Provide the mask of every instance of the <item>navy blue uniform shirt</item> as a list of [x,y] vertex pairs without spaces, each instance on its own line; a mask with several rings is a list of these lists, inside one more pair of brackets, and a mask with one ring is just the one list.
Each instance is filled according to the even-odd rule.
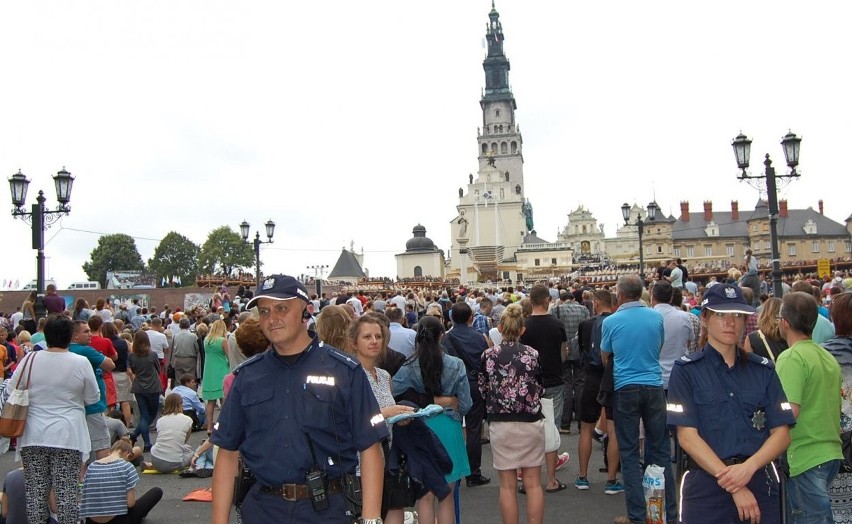
[[272,349],[245,362],[236,371],[234,381],[210,441],[226,450],[239,450],[246,465],[250,468],[261,485],[274,486],[290,483],[304,484],[307,471],[312,469],[313,463],[306,434],[310,434],[319,467],[332,479],[340,477],[343,473],[353,473],[357,462],[356,451],[362,451],[390,436],[366,376],[356,359],[320,342],[315,337],[310,345],[291,365]]
[[771,361],[753,353],[739,354],[735,366],[729,367],[716,349],[708,343],[701,352],[694,353],[676,360],[670,378],[667,402],[667,422],[669,426],[697,427],[699,435],[721,460],[736,457],[746,458],[757,452],[769,436],[769,430],[779,426],[795,424],[795,418]]

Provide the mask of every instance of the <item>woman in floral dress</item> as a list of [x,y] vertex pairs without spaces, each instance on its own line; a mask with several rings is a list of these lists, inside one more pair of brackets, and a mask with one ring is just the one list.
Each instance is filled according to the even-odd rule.
[[524,330],[524,317],[521,305],[511,303],[500,317],[498,328],[503,338],[501,343],[486,350],[482,355],[483,371],[479,378],[479,388],[485,400],[494,467],[499,473],[499,504],[504,524],[518,524],[519,517],[516,470],[521,470],[527,498],[526,513],[528,523],[542,523],[544,499],[541,481],[541,465],[544,460],[545,445],[544,418],[541,409],[540,395],[542,391],[537,350],[518,342]]

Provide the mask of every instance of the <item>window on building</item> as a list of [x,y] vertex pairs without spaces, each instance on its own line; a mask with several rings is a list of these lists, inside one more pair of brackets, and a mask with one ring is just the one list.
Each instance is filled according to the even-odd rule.
[[582,228],[583,235],[584,234],[588,233],[587,232],[587,225],[583,225]]
[[828,241],[828,245],[827,250],[828,252],[833,253],[835,252],[835,242],[833,241]]
[[812,244],[812,252],[815,253],[819,253],[820,251],[820,242],[818,241],[813,241]]
[[507,154],[508,152],[508,146],[506,142],[502,142],[501,145],[501,154]]
[[551,265],[555,265],[557,264],[557,260],[556,258],[552,258],[551,261]]
[[764,248],[766,250],[770,250],[771,248],[771,246],[770,241],[765,241]]
[[788,255],[791,256],[796,256],[796,245],[794,244],[789,244],[788,247]]
[[493,142],[491,145],[491,149],[492,153],[497,154],[498,150],[498,146],[496,142]]
[[845,252],[848,253],[852,253],[852,242],[848,241],[846,241],[845,244]]
[[726,246],[727,256],[732,257],[734,254],[734,247],[732,246]]
[[687,247],[686,249],[686,253],[687,257],[691,258],[695,256],[694,253],[694,247]]
[[422,267],[420,266],[415,266],[414,269],[414,276],[417,277],[422,277],[423,275]]
[[488,151],[488,147],[487,144],[483,143],[482,146],[482,155],[486,155]]
[[535,260],[534,258],[534,265],[536,266],[540,266],[540,259],[536,258]]
[[705,246],[704,251],[705,256],[712,256],[712,246]]
[[[516,141],[512,141],[511,144],[511,150],[512,154],[517,154],[518,150],[517,143]],[[510,127],[510,132],[511,130],[511,125]]]
[[678,248],[674,248],[674,256],[676,257],[680,257],[681,255],[681,250],[678,246]]
[[657,248],[657,253],[659,254],[663,253],[663,247],[662,245],[658,245]]
[[763,232],[768,232],[769,230],[769,225],[765,223],[763,225],[762,223],[762,228]]
[[500,111],[501,110],[497,109],[495,111],[495,117],[499,117],[500,115]]

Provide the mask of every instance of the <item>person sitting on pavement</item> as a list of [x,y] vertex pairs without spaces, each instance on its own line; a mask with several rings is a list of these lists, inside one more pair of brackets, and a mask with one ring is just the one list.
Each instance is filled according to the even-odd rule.
[[205,428],[205,407],[200,400],[196,391],[197,381],[193,374],[184,374],[179,377],[180,385],[174,388],[172,392],[180,395],[182,400],[182,406],[183,414],[189,416],[192,420],[192,431],[199,431]]
[[164,491],[156,486],[137,499],[135,488],[139,481],[138,473],[130,462],[133,453],[131,443],[126,439],[120,439],[111,447],[109,455],[92,463],[88,466],[82,488],[82,498],[80,516],[86,519],[86,524],[99,523],[140,523],[161,499]]
[[176,393],[172,393],[167,396],[164,404],[162,416],[157,420],[157,439],[151,450],[151,467],[162,473],[169,473],[187,467],[190,463],[193,453],[192,447],[187,444],[192,432],[192,419],[183,413],[182,406],[182,397]]

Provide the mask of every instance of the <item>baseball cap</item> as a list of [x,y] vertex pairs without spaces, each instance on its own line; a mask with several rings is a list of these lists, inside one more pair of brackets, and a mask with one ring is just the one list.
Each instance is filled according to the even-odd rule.
[[706,290],[701,304],[701,308],[716,312],[752,314],[755,313],[755,308],[748,304],[743,297],[740,287],[729,284],[718,284],[711,287]]
[[255,295],[246,305],[248,309],[256,306],[259,299],[264,298],[270,298],[276,300],[288,300],[298,298],[310,304],[310,298],[304,285],[295,278],[291,276],[278,274],[270,276],[262,282]]

